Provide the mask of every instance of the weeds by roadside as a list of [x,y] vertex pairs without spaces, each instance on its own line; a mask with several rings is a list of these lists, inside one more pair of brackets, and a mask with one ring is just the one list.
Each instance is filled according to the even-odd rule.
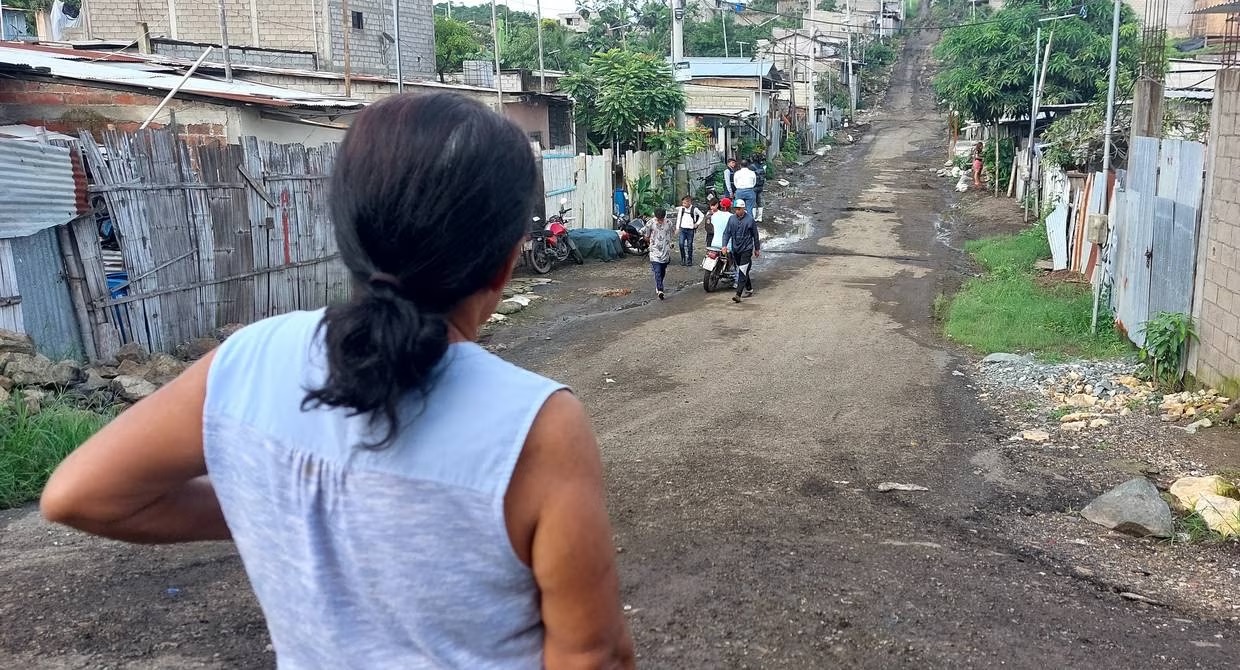
[[37,414],[30,414],[22,403],[0,404],[0,509],[16,506],[37,498],[52,471],[70,452],[103,426],[111,417],[96,412],[80,409],[65,401],[51,401]]
[[[967,281],[946,310],[945,332],[949,338],[985,353],[1027,351],[1046,357],[1077,356],[1091,358],[1117,357],[1129,352],[1129,346],[1113,328],[1102,326],[1096,336],[1090,333],[1092,295],[1087,284],[1059,283],[1043,286],[1035,280],[1035,262],[1050,255],[1044,226],[1035,226],[1016,235],[990,238],[967,243],[965,248],[985,270],[984,276]],[[1099,323],[1106,324],[1111,320],[1103,313]]]

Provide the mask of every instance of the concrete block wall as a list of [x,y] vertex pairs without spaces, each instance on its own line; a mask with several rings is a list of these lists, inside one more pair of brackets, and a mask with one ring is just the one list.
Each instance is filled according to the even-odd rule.
[[1224,388],[1226,393],[1240,393],[1240,70],[1219,70],[1211,129],[1211,156],[1207,167],[1208,189],[1202,225],[1202,237],[1198,255],[1198,278],[1194,312],[1200,338],[1191,363],[1199,382]]
[[[395,45],[382,34],[395,35],[395,24],[392,12],[392,3],[385,0],[349,0],[349,12],[361,12],[364,25],[362,29],[352,29],[351,23],[345,24],[341,0],[330,0],[329,23],[332,27],[331,40],[330,69],[340,71],[344,69],[344,36],[342,27],[349,30],[350,69],[354,72],[395,77],[396,73]],[[433,10],[431,0],[400,0],[402,69],[405,79],[429,79],[434,77],[434,39]]]
[[[316,54],[312,51],[272,50],[276,48],[254,48],[231,46],[229,56],[233,65],[249,65],[312,71],[316,69]],[[157,54],[194,60],[201,56],[204,48],[197,43],[157,40],[153,40],[153,51]],[[207,64],[223,64],[222,53],[217,48],[208,58]]]
[[[344,30],[350,30],[350,68],[356,73],[392,76],[396,74],[395,44],[384,37],[384,32],[395,38],[392,4],[389,0],[350,0],[349,11],[362,13],[364,27],[352,30],[350,18],[344,16],[341,0],[225,0],[229,41],[233,45],[316,52],[322,69],[342,71],[344,66]],[[130,41],[137,37],[137,22],[146,21],[152,36],[195,42],[220,43],[218,4],[179,0],[144,4],[137,0],[93,0],[85,5],[93,38]],[[407,80],[434,78],[434,33],[432,0],[400,0],[402,69]],[[85,21],[82,27],[68,33],[69,39],[85,39]],[[281,66],[269,57],[260,55],[261,64]]]

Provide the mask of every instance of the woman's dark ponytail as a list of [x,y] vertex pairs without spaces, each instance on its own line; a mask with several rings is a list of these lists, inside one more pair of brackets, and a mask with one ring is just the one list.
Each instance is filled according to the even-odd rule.
[[302,403],[305,410],[321,406],[343,408],[355,415],[369,415],[377,437],[366,448],[390,446],[401,428],[401,408],[410,392],[426,393],[450,343],[450,314],[463,300],[487,288],[504,271],[518,242],[526,234],[537,189],[536,165],[524,134],[515,126],[472,100],[451,94],[392,96],[364,110],[355,120],[341,148],[332,177],[331,210],[341,257],[356,281],[351,301],[328,308],[321,326],[328,370],[323,386],[308,391]]
[[355,414],[368,414],[384,431],[376,441],[362,445],[368,448],[379,448],[392,442],[399,427],[399,402],[409,389],[425,389],[429,385],[433,371],[446,352],[449,344],[447,320],[443,314],[422,311],[415,303],[402,297],[386,283],[370,282],[358,288],[362,295],[350,302],[328,308],[323,324],[328,368],[328,376],[323,387],[308,392],[302,406],[348,407]]

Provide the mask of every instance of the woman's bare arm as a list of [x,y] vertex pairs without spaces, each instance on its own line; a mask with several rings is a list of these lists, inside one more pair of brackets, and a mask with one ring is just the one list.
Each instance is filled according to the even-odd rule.
[[548,670],[634,668],[633,644],[619,603],[619,584],[610,524],[607,514],[601,461],[597,444],[581,402],[569,392],[555,393],[542,409],[530,433],[505,500],[510,532],[518,555],[531,566],[540,590],[545,633],[544,662]]
[[230,535],[211,484],[207,478],[203,447],[203,414],[208,369],[214,356],[210,353],[175,380],[126,411],[70,455],[54,472],[42,494],[41,511],[46,519],[105,537],[133,542],[154,543],[229,539]]

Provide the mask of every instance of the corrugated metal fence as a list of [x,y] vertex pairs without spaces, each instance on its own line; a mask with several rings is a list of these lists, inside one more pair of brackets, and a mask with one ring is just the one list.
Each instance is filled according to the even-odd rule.
[[81,356],[83,352],[83,343],[60,259],[61,251],[56,226],[64,224],[86,211],[85,178],[80,162],[70,148],[42,141],[0,140],[0,327],[30,335],[40,352],[53,357]]
[[1191,310],[1197,252],[1197,239],[1204,182],[1205,146],[1196,142],[1139,137],[1131,148],[1124,189],[1118,190],[1115,212],[1115,281],[1112,298],[1117,320],[1136,344],[1144,344],[1144,324],[1151,317],[1162,311],[1188,314]]

